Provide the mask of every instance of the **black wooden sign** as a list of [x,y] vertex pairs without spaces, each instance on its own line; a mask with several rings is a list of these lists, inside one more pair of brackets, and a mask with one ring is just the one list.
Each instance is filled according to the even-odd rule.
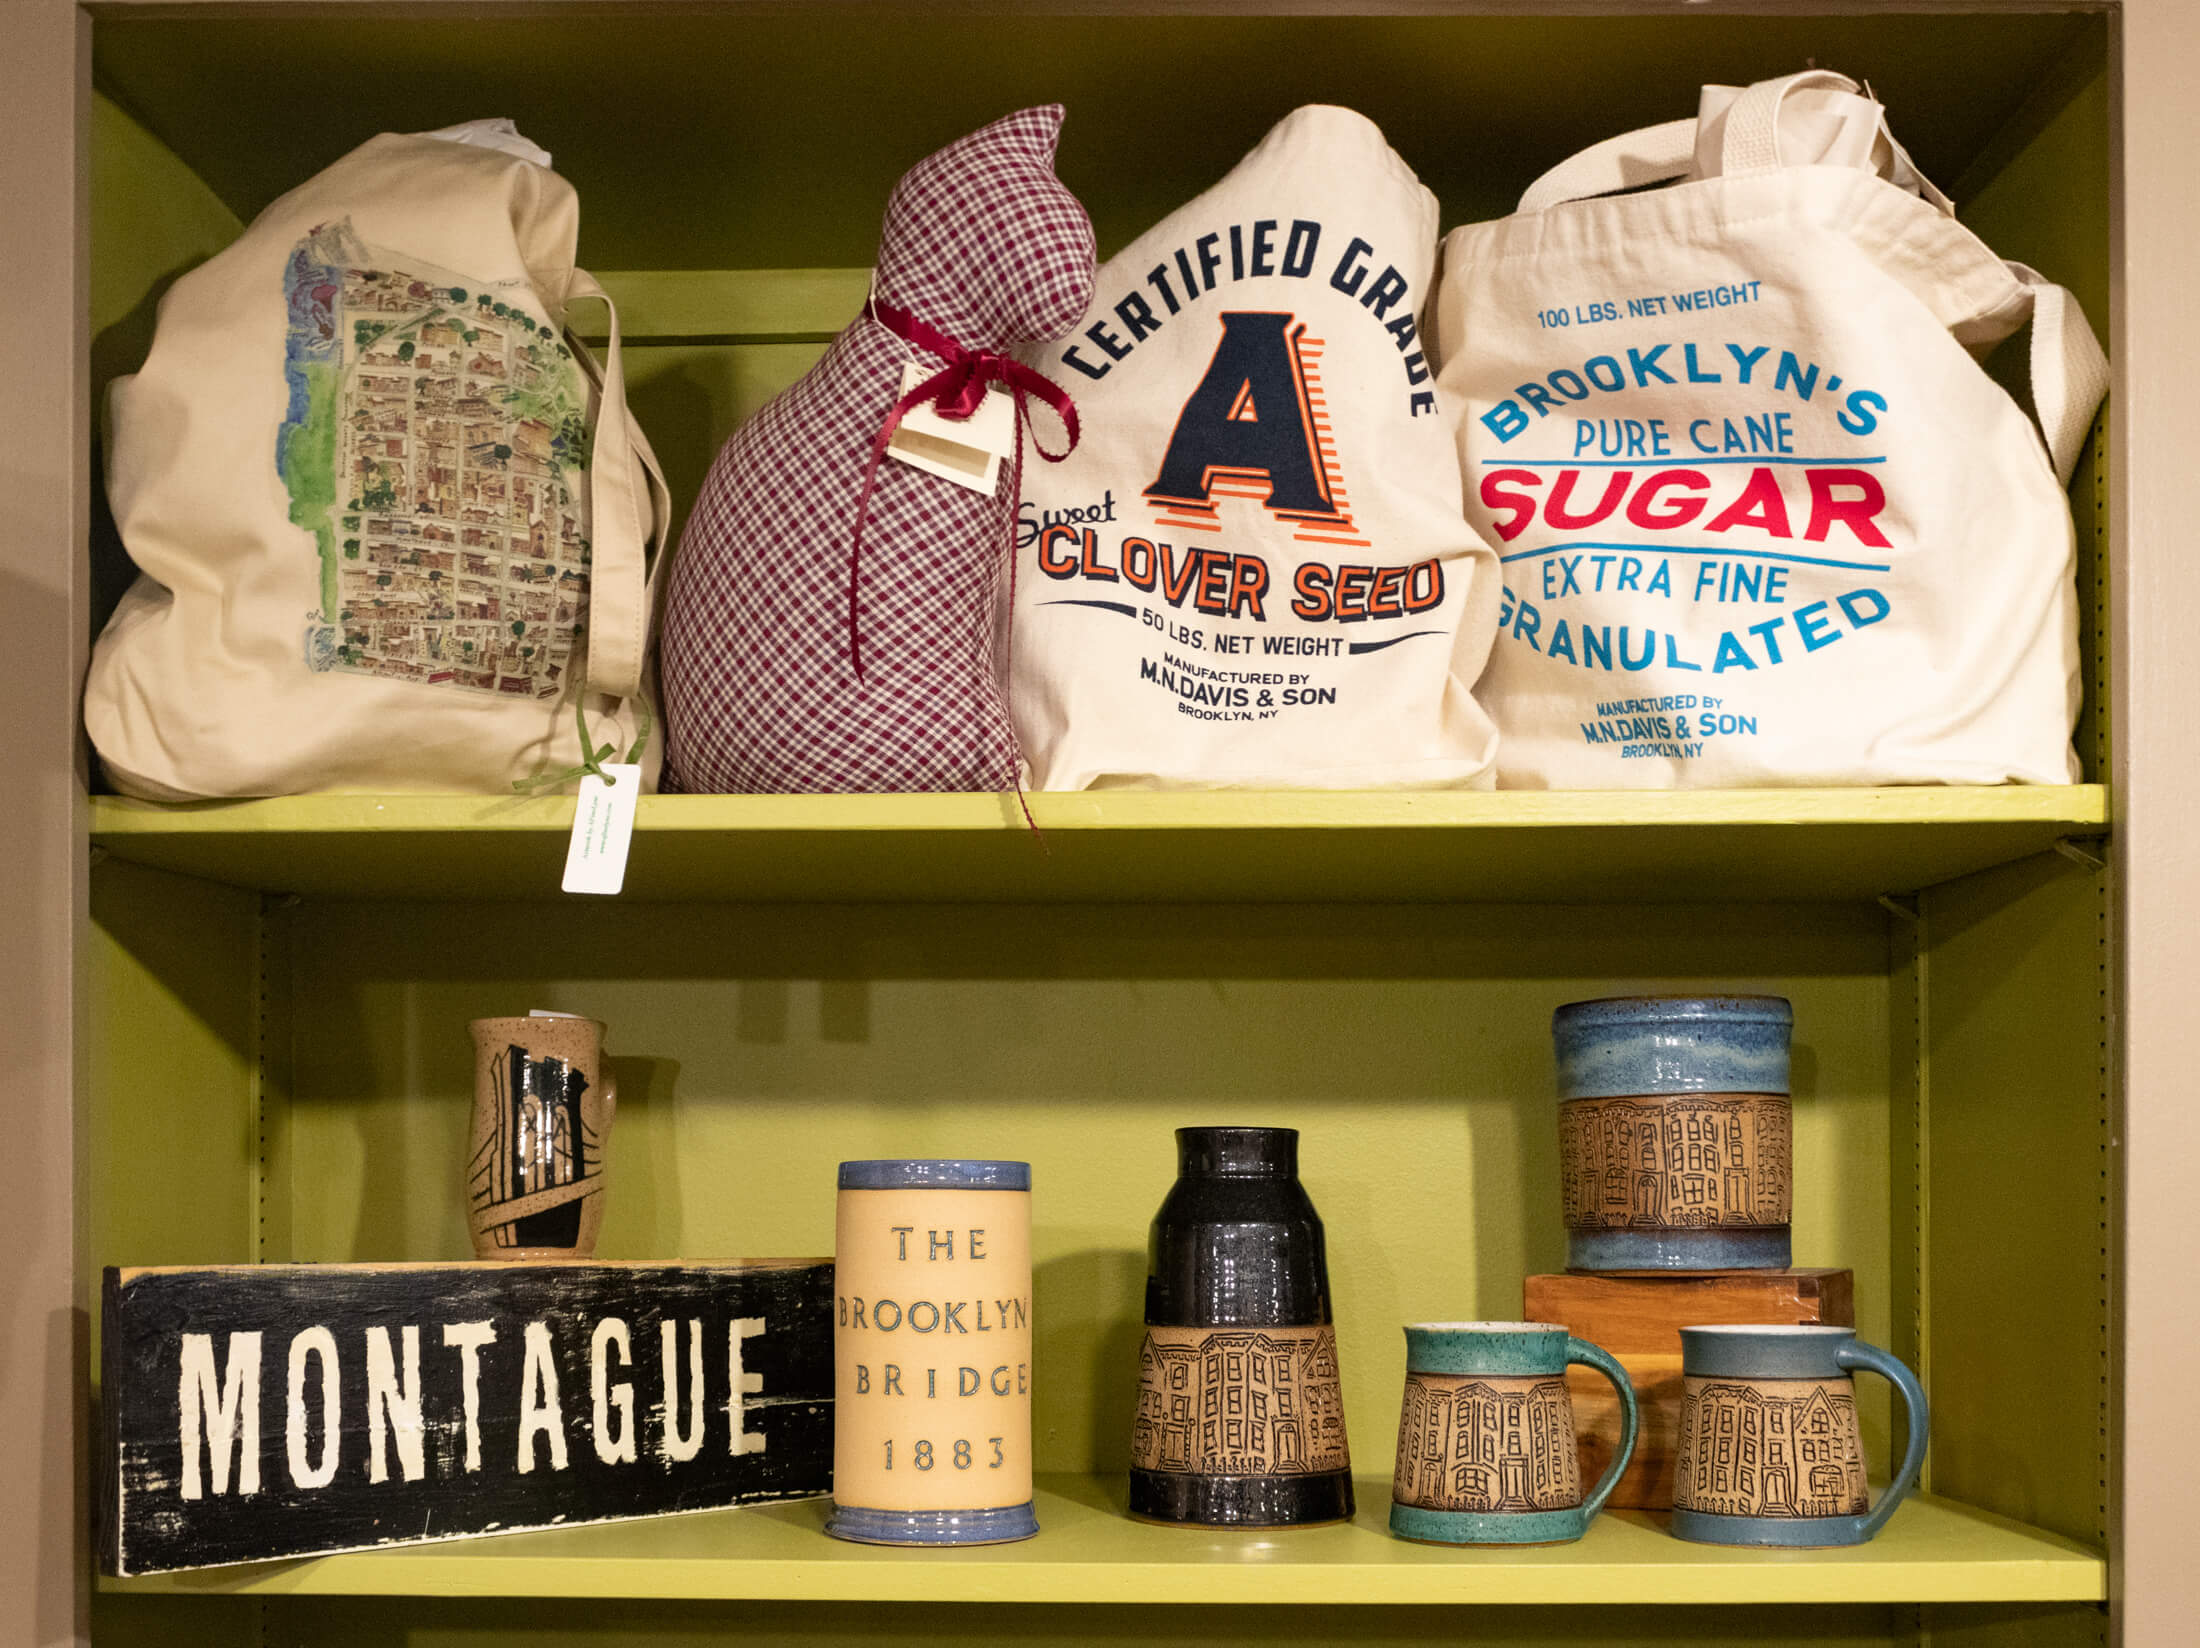
[[832,1265],[826,1260],[719,1263],[264,1266],[106,1271],[103,1307],[102,1564],[126,1575],[827,1494],[831,1489]]

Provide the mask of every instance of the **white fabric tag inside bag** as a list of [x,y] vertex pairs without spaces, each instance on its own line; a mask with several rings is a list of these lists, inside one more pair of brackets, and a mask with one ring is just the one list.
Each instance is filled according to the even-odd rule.
[[552,165],[552,155],[520,134],[510,118],[487,118],[466,122],[416,135],[462,144],[499,150],[549,170]]
[[582,777],[562,885],[566,893],[617,894],[622,890],[641,785],[640,764],[606,764],[600,777],[592,773]]
[[[904,414],[886,450],[889,456],[989,497],[997,491],[1001,461],[1010,455],[1015,438],[1015,420],[1012,396],[991,386],[971,418],[959,422],[943,418],[930,403],[919,403]],[[904,366],[900,395],[906,396],[933,373],[913,360]]]
[[[1909,193],[1917,194],[1944,211],[1953,211],[1947,197],[1917,171],[1908,154],[1888,133],[1884,107],[1870,97],[1822,86],[1799,88],[1788,95],[1779,112],[1778,133],[1784,165],[1836,166],[1872,172]],[[1726,122],[1732,106],[1747,88],[1707,84],[1701,88],[1694,167],[1689,175],[1695,181],[1722,175]]]

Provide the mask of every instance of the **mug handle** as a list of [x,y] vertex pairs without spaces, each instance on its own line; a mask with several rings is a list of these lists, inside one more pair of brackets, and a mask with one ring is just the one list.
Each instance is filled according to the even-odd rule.
[[1907,1437],[1901,1463],[1880,1499],[1858,1522],[1862,1538],[1871,1538],[1915,1486],[1922,1464],[1929,1433],[1929,1408],[1927,1398],[1915,1374],[1891,1353],[1865,1342],[1853,1340],[1837,1348],[1836,1362],[1844,1371],[1867,1370],[1886,1378],[1902,1396],[1907,1416]]
[[1612,1462],[1580,1506],[1584,1524],[1598,1514],[1631,1461],[1637,1441],[1639,1421],[1637,1397],[1625,1368],[1608,1352],[1594,1344],[1569,1335],[1566,1351],[1566,1363],[1589,1366],[1604,1375],[1616,1388],[1622,1407],[1622,1435]]

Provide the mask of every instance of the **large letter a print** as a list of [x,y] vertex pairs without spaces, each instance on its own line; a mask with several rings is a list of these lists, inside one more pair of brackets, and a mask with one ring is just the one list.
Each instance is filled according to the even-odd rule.
[[1217,475],[1266,479],[1265,507],[1275,514],[1299,517],[1339,514],[1316,440],[1315,426],[1297,346],[1304,331],[1287,312],[1223,312],[1222,337],[1204,377],[1185,402],[1155,481],[1145,491],[1157,505],[1206,506]]

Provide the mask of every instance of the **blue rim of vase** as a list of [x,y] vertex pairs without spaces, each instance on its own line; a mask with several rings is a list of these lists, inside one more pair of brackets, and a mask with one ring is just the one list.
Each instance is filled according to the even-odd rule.
[[1793,1005],[1782,996],[1644,996],[1593,999],[1563,1004],[1551,1016],[1560,1102],[1619,1097],[1654,1098],[1706,1093],[1788,1096]]
[[1632,1028],[1644,1023],[1702,1023],[1712,1025],[1755,1023],[1793,1025],[1792,1000],[1774,994],[1653,994],[1583,999],[1565,1003],[1554,1010],[1554,1022],[1570,1027],[1599,1028],[1614,1025]]
[[921,1189],[983,1190],[1025,1192],[1031,1191],[1031,1168],[1028,1162],[972,1159],[874,1159],[841,1162],[838,1171],[838,1188],[874,1190]]
[[1002,1543],[1030,1538],[1039,1531],[1034,1502],[995,1508],[924,1510],[888,1510],[840,1505],[836,1500],[825,1530],[830,1536],[853,1542],[887,1545],[944,1546]]
[[1568,1269],[1593,1273],[1639,1271],[1707,1272],[1788,1268],[1792,1260],[1791,1226],[1755,1226],[1568,1229]]

